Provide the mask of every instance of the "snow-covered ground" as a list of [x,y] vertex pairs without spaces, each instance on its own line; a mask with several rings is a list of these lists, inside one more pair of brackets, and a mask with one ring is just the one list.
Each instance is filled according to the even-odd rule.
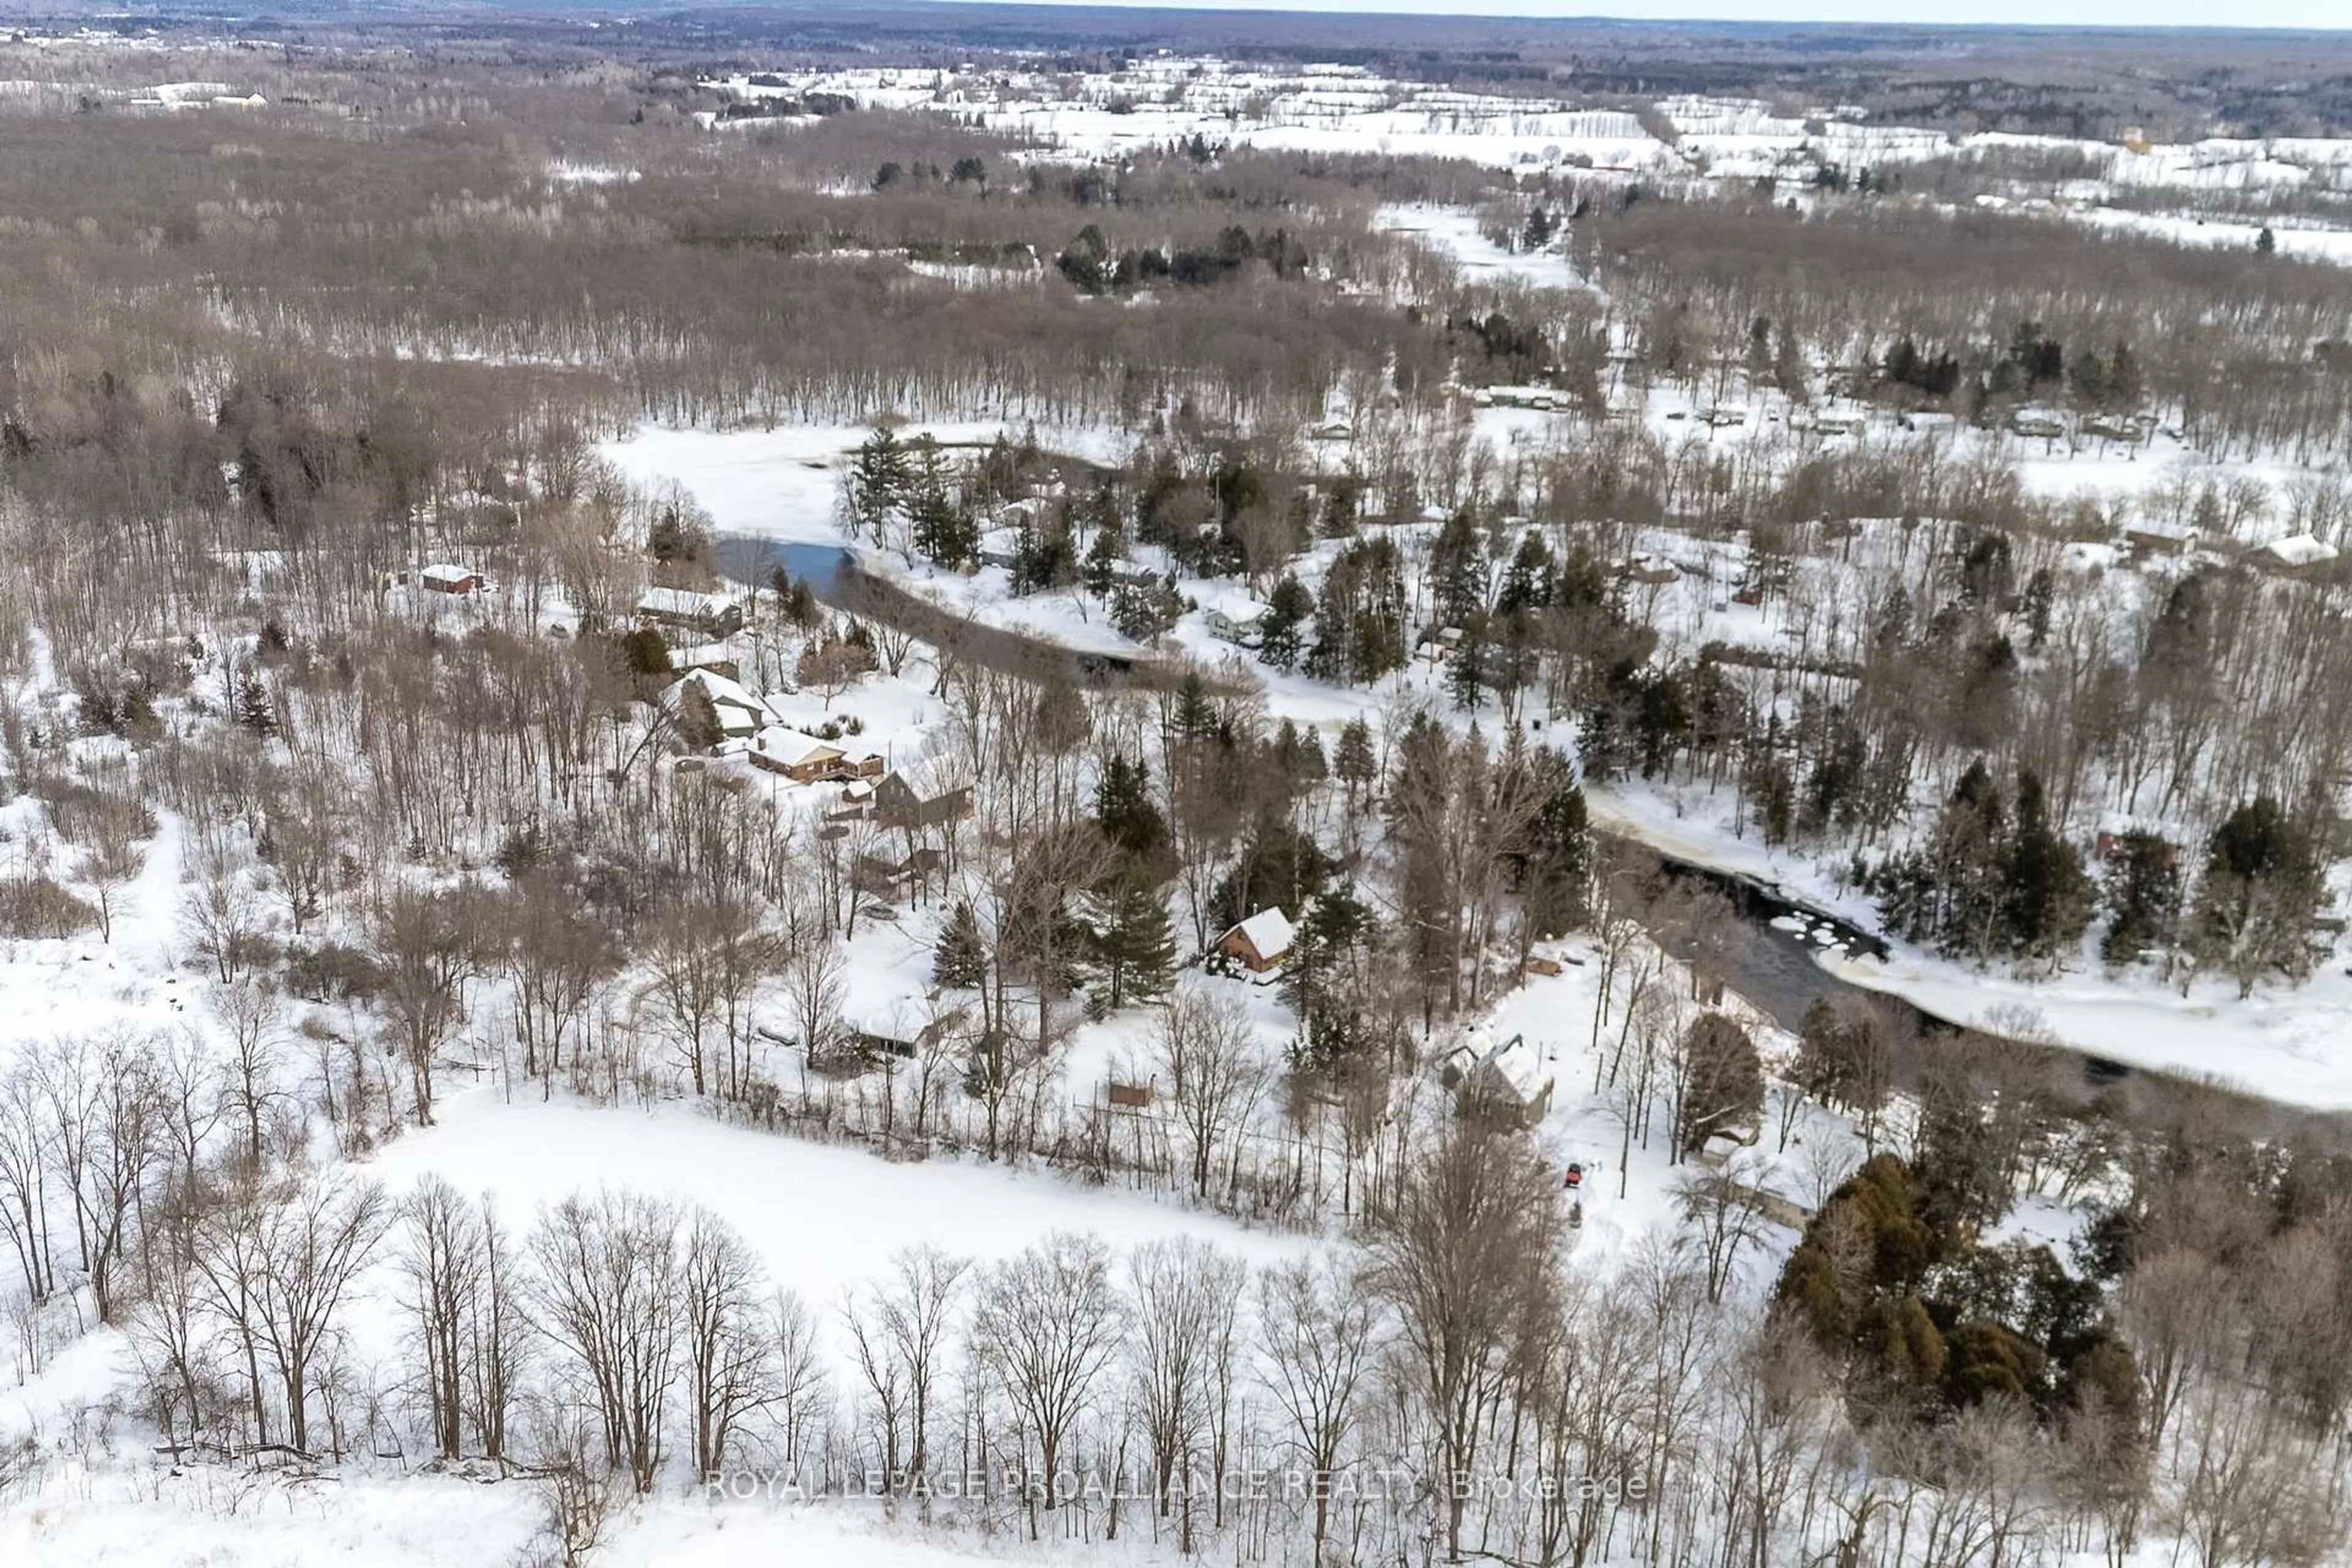
[[518,1221],[581,1191],[631,1190],[706,1207],[733,1226],[762,1258],[775,1279],[824,1310],[848,1288],[880,1277],[897,1249],[928,1244],[983,1261],[1000,1260],[1055,1229],[1097,1234],[1121,1247],[1179,1235],[1204,1235],[1259,1263],[1294,1255],[1305,1245],[1297,1237],[1248,1229],[1172,1201],[1078,1185],[1051,1173],[948,1157],[919,1163],[885,1161],[857,1144],[830,1144],[723,1123],[686,1104],[649,1110],[519,1100],[509,1105],[487,1091],[452,1099],[434,1127],[401,1137],[363,1167],[396,1192],[434,1173],[467,1193],[491,1193]]
[[[1824,953],[1821,962],[1853,984],[1898,994],[1942,1017],[1990,1026],[2032,1013],[2056,1043],[2148,1068],[2218,1079],[2283,1102],[2352,1108],[2352,1051],[2343,1045],[2341,1020],[2352,1005],[2352,981],[2330,967],[2304,987],[2265,985],[2243,1001],[2226,979],[2202,979],[2185,996],[2142,975],[2111,976],[2091,968],[2033,983],[1977,973],[1966,966],[1899,948],[1885,962]],[[839,462],[863,434],[851,426],[715,432],[645,429],[605,450],[635,479],[681,482],[726,530],[814,542],[842,542],[835,508]],[[1591,796],[1596,819],[1679,858],[1756,877],[1870,929],[1875,910],[1804,855],[1772,851],[1732,831],[1731,803],[1678,789],[1596,787]],[[2283,462],[2206,464],[2175,438],[2158,434],[2139,447],[2023,440],[2005,435],[1962,432],[1884,438],[1938,441],[1954,451],[1990,442],[2017,462],[2028,488],[2044,494],[2137,495],[2190,478],[2261,478],[2276,491],[2294,471]],[[1108,625],[1103,606],[1075,592],[1011,597],[1001,568],[963,576],[867,550],[862,553],[875,567],[973,618],[1093,651],[1140,651]],[[1379,693],[1349,691],[1272,670],[1210,633],[1198,614],[1186,616],[1169,641],[1214,664],[1230,660],[1266,687],[1271,712],[1323,729],[1328,745],[1341,724],[1412,699],[1443,706],[1442,681],[1434,670],[1417,666]],[[1758,608],[1729,603],[1727,584],[1738,574],[1737,547],[1707,546],[1706,570],[1658,590],[1654,614],[1670,647],[1690,651],[1707,640],[1783,647],[1784,596]],[[1654,429],[1723,441],[1780,439],[1781,402],[1759,401],[1742,429],[1717,432],[1671,416],[1696,405],[1662,387],[1645,410]],[[1556,416],[1517,408],[1479,410],[1489,440],[1542,439]],[[1426,230],[1456,253],[1486,245],[1467,214],[1423,214]],[[1000,427],[983,424],[933,427],[941,441],[989,439]],[[1685,542],[1664,533],[1640,546],[1696,564]],[[1832,563],[1807,562],[1816,595],[1838,591]],[[1326,544],[1297,565],[1311,586],[1334,548]],[[1107,434],[1082,433],[1097,456],[1116,450]],[[1206,603],[1220,585],[1188,582],[1185,591]]]
[[1461,208],[1391,205],[1377,209],[1372,223],[1376,230],[1406,235],[1451,259],[1464,277],[1474,281],[1507,281],[1539,287],[1585,290],[1591,288],[1562,252],[1559,240],[1541,249],[1510,249],[1496,243],[1482,232],[1475,214]]
[[1498,167],[1643,169],[1664,166],[1664,150],[1628,111],[1582,107],[1559,100],[1505,98],[1377,77],[1360,68],[1316,64],[1284,72],[1206,58],[1159,57],[1114,71],[1070,77],[1059,72],[885,68],[781,75],[782,86],[761,87],[740,75],[711,83],[747,98],[795,98],[812,92],[844,95],[864,106],[936,111],[1041,142],[1070,156],[1109,157],[1199,136],[1209,142],[1301,151],[1457,158]]

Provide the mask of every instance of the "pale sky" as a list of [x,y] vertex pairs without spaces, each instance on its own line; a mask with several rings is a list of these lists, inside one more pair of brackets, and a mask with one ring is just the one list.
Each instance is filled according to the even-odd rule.
[[1667,20],[2147,27],[2295,28],[2339,30],[2352,28],[2352,0],[1060,0],[1071,4],[1137,5],[1172,9],[1272,10]]

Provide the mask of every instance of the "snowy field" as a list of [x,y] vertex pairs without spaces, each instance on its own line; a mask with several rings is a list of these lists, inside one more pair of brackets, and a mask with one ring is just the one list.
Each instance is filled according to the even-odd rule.
[[[646,425],[600,446],[600,454],[634,484],[650,490],[670,484],[682,485],[703,508],[719,531],[796,542],[845,543],[840,524],[841,481],[847,458],[872,433],[868,425],[788,426],[718,430]],[[1023,421],[982,420],[901,424],[896,433],[907,442],[927,436],[947,448],[984,445],[1002,437],[1017,442],[1030,426]],[[1126,442],[1113,431],[1038,427],[1040,442],[1056,449],[1114,462],[1123,454]]]
[[1504,248],[1481,232],[1475,214],[1460,208],[1389,205],[1377,210],[1372,220],[1375,230],[1406,236],[1448,258],[1465,279],[1590,291],[1591,286],[1576,270],[1557,243],[1538,251]]
[[[2099,172],[2050,192],[1983,198],[2196,246],[2252,245],[2260,225],[2200,217],[2196,199],[2220,193],[2352,192],[2352,139],[2216,137],[2154,146],[2014,132],[1961,133],[1870,121],[1858,110],[1823,106],[1792,116],[1755,100],[1671,96],[1654,106],[1675,133],[1672,144],[1655,139],[1633,112],[1555,100],[1511,98],[1379,77],[1357,66],[1311,65],[1285,72],[1204,57],[1158,57],[1098,73],[889,68],[780,74],[764,86],[742,73],[704,84],[748,100],[836,94],[870,108],[935,112],[1038,143],[1062,157],[1106,161],[1188,140],[1294,151],[1451,158],[1495,168],[1612,177],[1677,175],[1702,185],[1773,180],[1802,192],[1821,168],[1874,169],[1936,158],[2075,157]],[[1453,217],[1427,224],[1430,244],[1452,251],[1468,275],[1576,287],[1565,266],[1499,252]],[[2281,254],[2352,265],[2352,232],[2323,226],[2276,226]],[[2177,212],[2140,213],[2105,205],[2121,190],[2178,197]],[[714,129],[793,122],[702,116]],[[1423,228],[1420,217],[1401,221],[1385,209],[1381,226]]]
[[984,1261],[1000,1260],[1055,1229],[1097,1234],[1119,1247],[1181,1235],[1202,1235],[1261,1264],[1295,1255],[1307,1244],[1297,1237],[1252,1230],[1175,1203],[1078,1186],[1052,1173],[948,1158],[911,1164],[883,1160],[858,1145],[822,1143],[722,1123],[686,1104],[650,1111],[551,1102],[503,1104],[487,1092],[453,1099],[436,1126],[400,1138],[364,1168],[398,1192],[436,1173],[466,1193],[491,1193],[518,1221],[573,1194],[606,1187],[660,1195],[704,1207],[729,1222],[762,1256],[775,1279],[825,1311],[845,1289],[881,1276],[898,1249],[929,1244]]

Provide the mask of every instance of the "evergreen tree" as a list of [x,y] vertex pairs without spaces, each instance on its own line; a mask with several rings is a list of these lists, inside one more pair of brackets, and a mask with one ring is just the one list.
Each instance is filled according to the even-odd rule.
[[1352,1003],[1345,994],[1350,977],[1358,973],[1355,960],[1372,931],[1372,914],[1351,884],[1339,884],[1320,895],[1296,928],[1291,956],[1281,975],[1281,994],[1313,1039],[1316,1021],[1328,1012],[1352,1012]]
[[1118,584],[1118,568],[1125,557],[1125,543],[1122,532],[1114,521],[1108,524],[1097,526],[1088,547],[1081,577],[1082,584],[1090,595],[1108,600]]
[[938,565],[959,567],[977,553],[978,522],[951,495],[946,468],[934,440],[925,436],[917,445],[907,507],[912,527],[912,545],[917,553]]
[[257,735],[265,737],[275,735],[278,728],[275,706],[266,685],[257,670],[247,668],[241,672],[236,689],[236,722]]
[[968,900],[959,900],[944,923],[933,952],[933,981],[939,986],[977,990],[984,984],[987,968],[987,948],[974,910]]
[[1139,642],[1148,642],[1169,632],[1185,612],[1185,603],[1165,581],[1155,580],[1147,584],[1116,586],[1111,596],[1112,622],[1120,634]]
[[1383,535],[1345,546],[1326,574],[1316,617],[1317,641],[1306,658],[1307,672],[1319,679],[1346,683],[1370,683],[1403,666],[1406,659],[1404,596],[1402,561],[1392,540]]
[[619,639],[625,665],[631,673],[648,677],[667,676],[673,672],[673,665],[668,645],[658,631],[651,627],[637,627]]
[[1281,816],[1268,814],[1260,817],[1241,847],[1234,865],[1217,884],[1211,900],[1225,923],[1237,922],[1264,909],[1276,906],[1294,921],[1300,919],[1311,901],[1324,890],[1332,869],[1331,859],[1312,837]]
[[1188,670],[1179,687],[1171,721],[1178,735],[1186,740],[1198,741],[1213,738],[1219,727],[1219,721],[1206,685],[1197,670]]
[[1485,544],[1471,512],[1466,508],[1455,510],[1445,521],[1433,544],[1428,567],[1428,580],[1440,625],[1464,627],[1483,616],[1486,606]]
[[1712,1136],[1753,1123],[1761,1111],[1765,1088],[1761,1058],[1747,1031],[1727,1016],[1711,1012],[1701,1014],[1685,1033],[1682,1047],[1685,1063],[1685,1080],[1678,1110],[1678,1152],[1685,1156],[1702,1152]]
[[2200,953],[2237,979],[2243,998],[2263,975],[2275,971],[2299,980],[2308,975],[2314,960],[2313,921],[2323,892],[2324,863],[2308,832],[2266,795],[2237,808],[2215,832],[2210,843],[2196,918]]
[[1378,762],[1369,721],[1360,715],[1342,727],[1337,748],[1334,771],[1347,790],[1349,810],[1353,810],[1357,798],[1363,789],[1378,777]]
[[1167,906],[1150,875],[1137,861],[1128,860],[1090,894],[1087,903],[1088,946],[1103,987],[1102,999],[1109,1010],[1166,994],[1176,968],[1176,944]]
[[2043,567],[2036,570],[2028,582],[2021,596],[2021,608],[2026,620],[2029,634],[2028,647],[2030,652],[2040,654],[2045,647],[2050,630],[2055,587],[2054,578],[2049,568]]
[[1538,532],[1530,530],[1522,539],[1497,596],[1496,612],[1502,616],[1514,616],[1547,606],[1552,600],[1554,562],[1549,549]]
[[1964,952],[1981,960],[1990,956],[2002,928],[2004,875],[2009,837],[2006,802],[1981,758],[1964,773],[1931,833],[1928,858],[1938,892],[1934,940],[1948,952]]
[[2016,824],[2008,852],[2007,923],[2011,949],[2021,957],[2045,960],[2057,958],[2079,942],[2093,910],[2092,888],[2077,849],[2046,823],[2043,788],[2037,775],[2029,769],[2020,774],[2015,804]]
[[878,545],[884,543],[888,516],[904,502],[911,476],[906,448],[888,426],[877,426],[857,449],[851,467],[850,492],[853,519],[858,530]]
[[1475,712],[1481,705],[1486,684],[1485,643],[1482,629],[1473,627],[1465,630],[1448,660],[1446,675],[1449,694],[1456,706],[1466,712]]
[[1306,625],[1315,609],[1313,595],[1292,573],[1286,572],[1268,595],[1267,613],[1261,623],[1260,658],[1277,668],[1288,672],[1295,665],[1301,651]]
[[1286,717],[1280,723],[1272,745],[1274,769],[1287,795],[1294,798],[1321,784],[1328,775],[1328,769],[1317,731],[1310,727],[1303,728]]
[[1591,845],[1587,802],[1563,758],[1545,752],[1541,764],[1552,785],[1528,829],[1526,850],[1520,858],[1519,885],[1525,916],[1530,930],[1542,938],[1553,938],[1581,924],[1586,918],[1591,868]]
[[1096,819],[1105,838],[1129,859],[1154,871],[1161,869],[1171,852],[1167,822],[1151,796],[1148,764],[1114,753],[1106,759],[1096,784]]
[[1111,285],[1115,271],[1109,247],[1097,225],[1087,224],[1056,258],[1056,269],[1078,289],[1088,294],[1099,294]]
[[2176,938],[2182,890],[2177,847],[2156,833],[2136,830],[2116,835],[2108,854],[2103,897],[2110,922],[2101,943],[2101,956],[2107,963],[2120,965],[2135,963],[2152,950],[2170,945]]

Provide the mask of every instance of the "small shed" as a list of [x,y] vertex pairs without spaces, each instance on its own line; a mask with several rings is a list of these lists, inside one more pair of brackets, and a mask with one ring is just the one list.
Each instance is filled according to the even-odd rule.
[[451,595],[469,595],[480,590],[485,584],[482,575],[469,568],[449,563],[436,563],[425,566],[417,573],[417,583],[425,591]]
[[1022,552],[1021,531],[1013,527],[998,527],[987,531],[981,535],[975,552],[976,557],[982,566],[1011,570],[1018,564]]
[[881,753],[866,748],[844,746],[839,763],[834,770],[834,775],[845,780],[871,782],[882,779],[887,772],[886,760]]

